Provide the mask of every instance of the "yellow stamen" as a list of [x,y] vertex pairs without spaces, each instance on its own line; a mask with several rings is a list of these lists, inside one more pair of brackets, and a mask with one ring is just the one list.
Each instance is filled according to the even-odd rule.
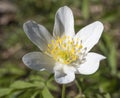
[[53,39],[52,41],[49,45],[48,43],[48,48],[46,52],[48,54],[52,56],[54,60],[63,64],[69,64],[77,60],[78,58],[78,54],[79,54],[82,47],[82,44],[78,44],[78,40],[79,42],[78,38],[76,44],[75,41],[69,36],[62,36],[64,37],[59,38],[61,37],[57,37],[54,41]]

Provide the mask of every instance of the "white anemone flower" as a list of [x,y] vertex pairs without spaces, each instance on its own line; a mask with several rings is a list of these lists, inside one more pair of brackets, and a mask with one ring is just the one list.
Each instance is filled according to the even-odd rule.
[[48,70],[49,72],[54,73],[54,75],[56,82],[62,84],[66,84],[72,82],[75,78],[75,74],[80,74],[87,75],[95,73],[98,70],[100,61],[104,59],[105,59],[105,57],[99,54],[93,52],[89,52],[93,47],[93,46],[97,44],[99,40],[103,30],[103,25],[101,22],[97,21],[85,27],[79,31],[75,35],[74,27],[74,23],[73,14],[70,8],[66,6],[59,8],[55,16],[55,22],[53,32],[53,36],[51,35],[45,27],[33,21],[27,21],[23,26],[25,32],[28,37],[41,51],[42,52],[32,52],[25,55],[24,55],[22,59],[25,65],[32,69],[40,71],[44,70]]

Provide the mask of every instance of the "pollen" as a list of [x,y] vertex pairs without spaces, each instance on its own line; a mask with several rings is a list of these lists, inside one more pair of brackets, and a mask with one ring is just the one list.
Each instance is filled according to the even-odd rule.
[[50,44],[48,44],[48,49],[47,47],[46,53],[52,57],[53,57],[54,60],[60,63],[65,64],[69,64],[76,61],[79,57],[79,54],[81,51],[82,46],[83,48],[82,43],[83,42],[79,42],[78,38],[77,40],[75,40],[69,36],[64,36],[62,37],[56,37],[56,38],[52,40]]

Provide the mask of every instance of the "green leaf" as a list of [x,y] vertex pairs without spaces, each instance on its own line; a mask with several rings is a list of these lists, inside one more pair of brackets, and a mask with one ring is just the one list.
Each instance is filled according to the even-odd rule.
[[41,88],[41,89],[44,88],[45,84],[42,82],[35,81],[33,84],[34,87]]
[[118,12],[110,13],[112,12],[108,13],[110,12],[106,13],[105,13],[104,17],[103,15],[102,21],[107,22],[112,22],[116,21],[116,20],[119,16]]
[[52,82],[54,79],[54,74],[51,74],[48,78],[48,79],[46,84],[49,89],[54,91],[58,91],[58,87],[56,86],[55,86],[54,82]]
[[29,83],[30,82],[21,81],[17,81],[13,83],[13,85],[12,83],[10,87],[16,89],[23,89],[27,88],[36,87],[43,88],[44,86],[45,85],[41,82]]
[[56,85],[50,82],[47,82],[47,87],[52,90],[54,91],[58,91],[58,87],[56,86],[54,86]]
[[117,54],[116,56],[117,52],[117,51],[114,45],[112,45],[111,50],[108,57],[110,68],[111,66],[111,70],[112,74],[116,74],[117,72]]
[[12,83],[10,87],[16,89],[23,89],[33,87],[33,85],[34,84],[23,81],[17,81],[13,83],[13,85]]
[[12,98],[32,98],[30,97],[34,94],[34,90],[36,89],[26,89],[28,90],[24,90],[19,94]]
[[36,75],[30,75],[30,80],[33,81],[41,81],[45,82],[45,80],[42,76],[38,75],[40,76]]
[[107,56],[108,52],[108,51],[103,43],[104,42],[99,42],[98,47],[99,45],[100,50],[104,53],[103,54]]
[[1,88],[0,91],[0,97],[2,97],[9,94],[13,89],[7,88]]
[[47,87],[44,87],[43,91],[42,89],[42,94],[43,98],[48,98],[49,95],[49,98],[54,98]]
[[18,98],[19,95],[23,95],[21,94],[25,91],[19,90],[14,90],[7,96],[10,98]]
[[108,93],[103,96],[106,98],[111,98],[110,94]]
[[31,97],[32,98],[36,98],[36,96],[37,96],[39,92],[38,91],[34,93]]

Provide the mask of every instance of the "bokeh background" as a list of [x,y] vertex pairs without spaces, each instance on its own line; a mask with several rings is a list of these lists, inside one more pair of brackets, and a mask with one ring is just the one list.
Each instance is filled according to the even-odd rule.
[[75,23],[75,30],[76,32],[88,24],[98,20],[104,24],[104,31],[99,43],[91,50],[104,55],[108,58],[101,62],[99,70],[95,74],[87,76],[81,75],[76,75],[76,80],[72,83],[67,85],[66,92],[66,98],[120,98],[120,0],[0,0],[0,98],[61,98],[61,85],[57,84],[54,80],[53,75],[46,71],[40,72],[34,71],[26,67],[23,63],[21,59],[23,55],[29,52],[36,51],[40,50],[28,39],[23,30],[23,23],[29,20],[33,20],[40,24],[44,25],[48,30],[52,33],[54,22],[54,18],[55,14],[59,7],[66,5],[72,9],[74,15]]

